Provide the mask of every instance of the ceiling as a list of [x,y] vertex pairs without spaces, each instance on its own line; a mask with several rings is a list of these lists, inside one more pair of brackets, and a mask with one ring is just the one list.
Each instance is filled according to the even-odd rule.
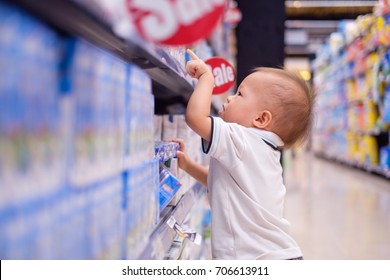
[[285,1],[287,19],[285,24],[286,28],[285,41],[285,52],[287,57],[310,57],[314,55],[316,51],[327,39],[331,33],[337,31],[340,20],[354,20],[360,15],[372,13],[374,6],[379,2],[374,0],[368,1],[356,1],[352,0],[346,1],[327,0],[323,1],[311,1],[307,0],[295,1]]

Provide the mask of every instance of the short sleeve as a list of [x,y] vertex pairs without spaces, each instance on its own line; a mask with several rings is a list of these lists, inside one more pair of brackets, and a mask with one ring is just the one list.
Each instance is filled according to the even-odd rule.
[[206,140],[202,139],[202,144],[203,152],[209,155],[228,167],[228,168],[236,165],[236,164],[242,157],[244,152],[245,146],[245,139],[243,131],[245,128],[237,124],[224,122],[221,118],[214,117],[210,117],[212,121],[212,131],[209,143]]

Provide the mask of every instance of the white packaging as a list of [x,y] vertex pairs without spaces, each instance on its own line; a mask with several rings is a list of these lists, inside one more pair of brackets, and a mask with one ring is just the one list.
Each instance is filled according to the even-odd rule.
[[162,136],[162,140],[169,140],[177,138],[178,134],[178,119],[177,115],[164,115],[163,118]]
[[154,115],[153,119],[154,123],[154,141],[161,141],[162,139],[162,132],[163,120],[163,116],[159,115]]

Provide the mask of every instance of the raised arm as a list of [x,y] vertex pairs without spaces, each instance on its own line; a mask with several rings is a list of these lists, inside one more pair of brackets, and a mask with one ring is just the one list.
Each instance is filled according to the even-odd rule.
[[211,131],[211,119],[209,119],[211,103],[211,98],[214,85],[214,77],[208,66],[188,48],[187,52],[192,59],[187,63],[186,68],[187,71],[191,77],[198,79],[198,81],[188,103],[186,113],[186,122],[191,129],[200,136],[207,141],[210,141]]

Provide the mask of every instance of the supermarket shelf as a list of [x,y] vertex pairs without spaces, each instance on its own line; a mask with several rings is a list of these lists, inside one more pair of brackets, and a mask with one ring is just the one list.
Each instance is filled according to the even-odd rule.
[[375,5],[375,1],[297,1],[292,1],[289,0],[285,1],[286,11],[286,15],[288,19],[307,19],[314,20],[312,19],[321,20],[354,19],[360,15],[367,14],[372,12]]
[[135,64],[146,71],[151,77],[153,81],[154,94],[160,99],[169,99],[176,98],[183,103],[187,102],[193,90],[193,86],[188,78],[183,74],[182,70],[168,54],[164,50],[157,48],[152,49],[140,40],[134,41],[124,40],[114,34],[109,26],[90,12],[70,0],[37,0],[33,1],[25,0],[7,0],[10,2],[20,6],[27,11],[65,33],[82,38],[97,46],[107,50],[126,61]]
[[316,152],[314,153],[317,157],[336,162],[355,168],[371,173],[376,174],[389,179],[390,177],[390,170],[386,170],[382,168],[379,166],[375,166],[367,164],[363,164],[356,161],[346,159],[339,156],[331,155],[327,154],[323,152]]
[[354,130],[348,129],[348,133],[349,132],[357,134],[364,135],[379,136],[379,135],[388,133],[388,131],[383,131],[379,128],[372,128],[374,129],[366,130]]
[[[160,218],[160,222],[152,234],[151,233],[150,239],[146,247],[139,257],[139,259],[163,259],[174,241],[176,236],[176,232],[169,227],[166,222],[172,215],[180,225],[183,222],[191,210],[195,202],[204,192],[204,187],[197,183],[189,190],[184,194],[176,206],[167,208],[162,213],[162,217]],[[158,255],[163,254],[165,255]]]

